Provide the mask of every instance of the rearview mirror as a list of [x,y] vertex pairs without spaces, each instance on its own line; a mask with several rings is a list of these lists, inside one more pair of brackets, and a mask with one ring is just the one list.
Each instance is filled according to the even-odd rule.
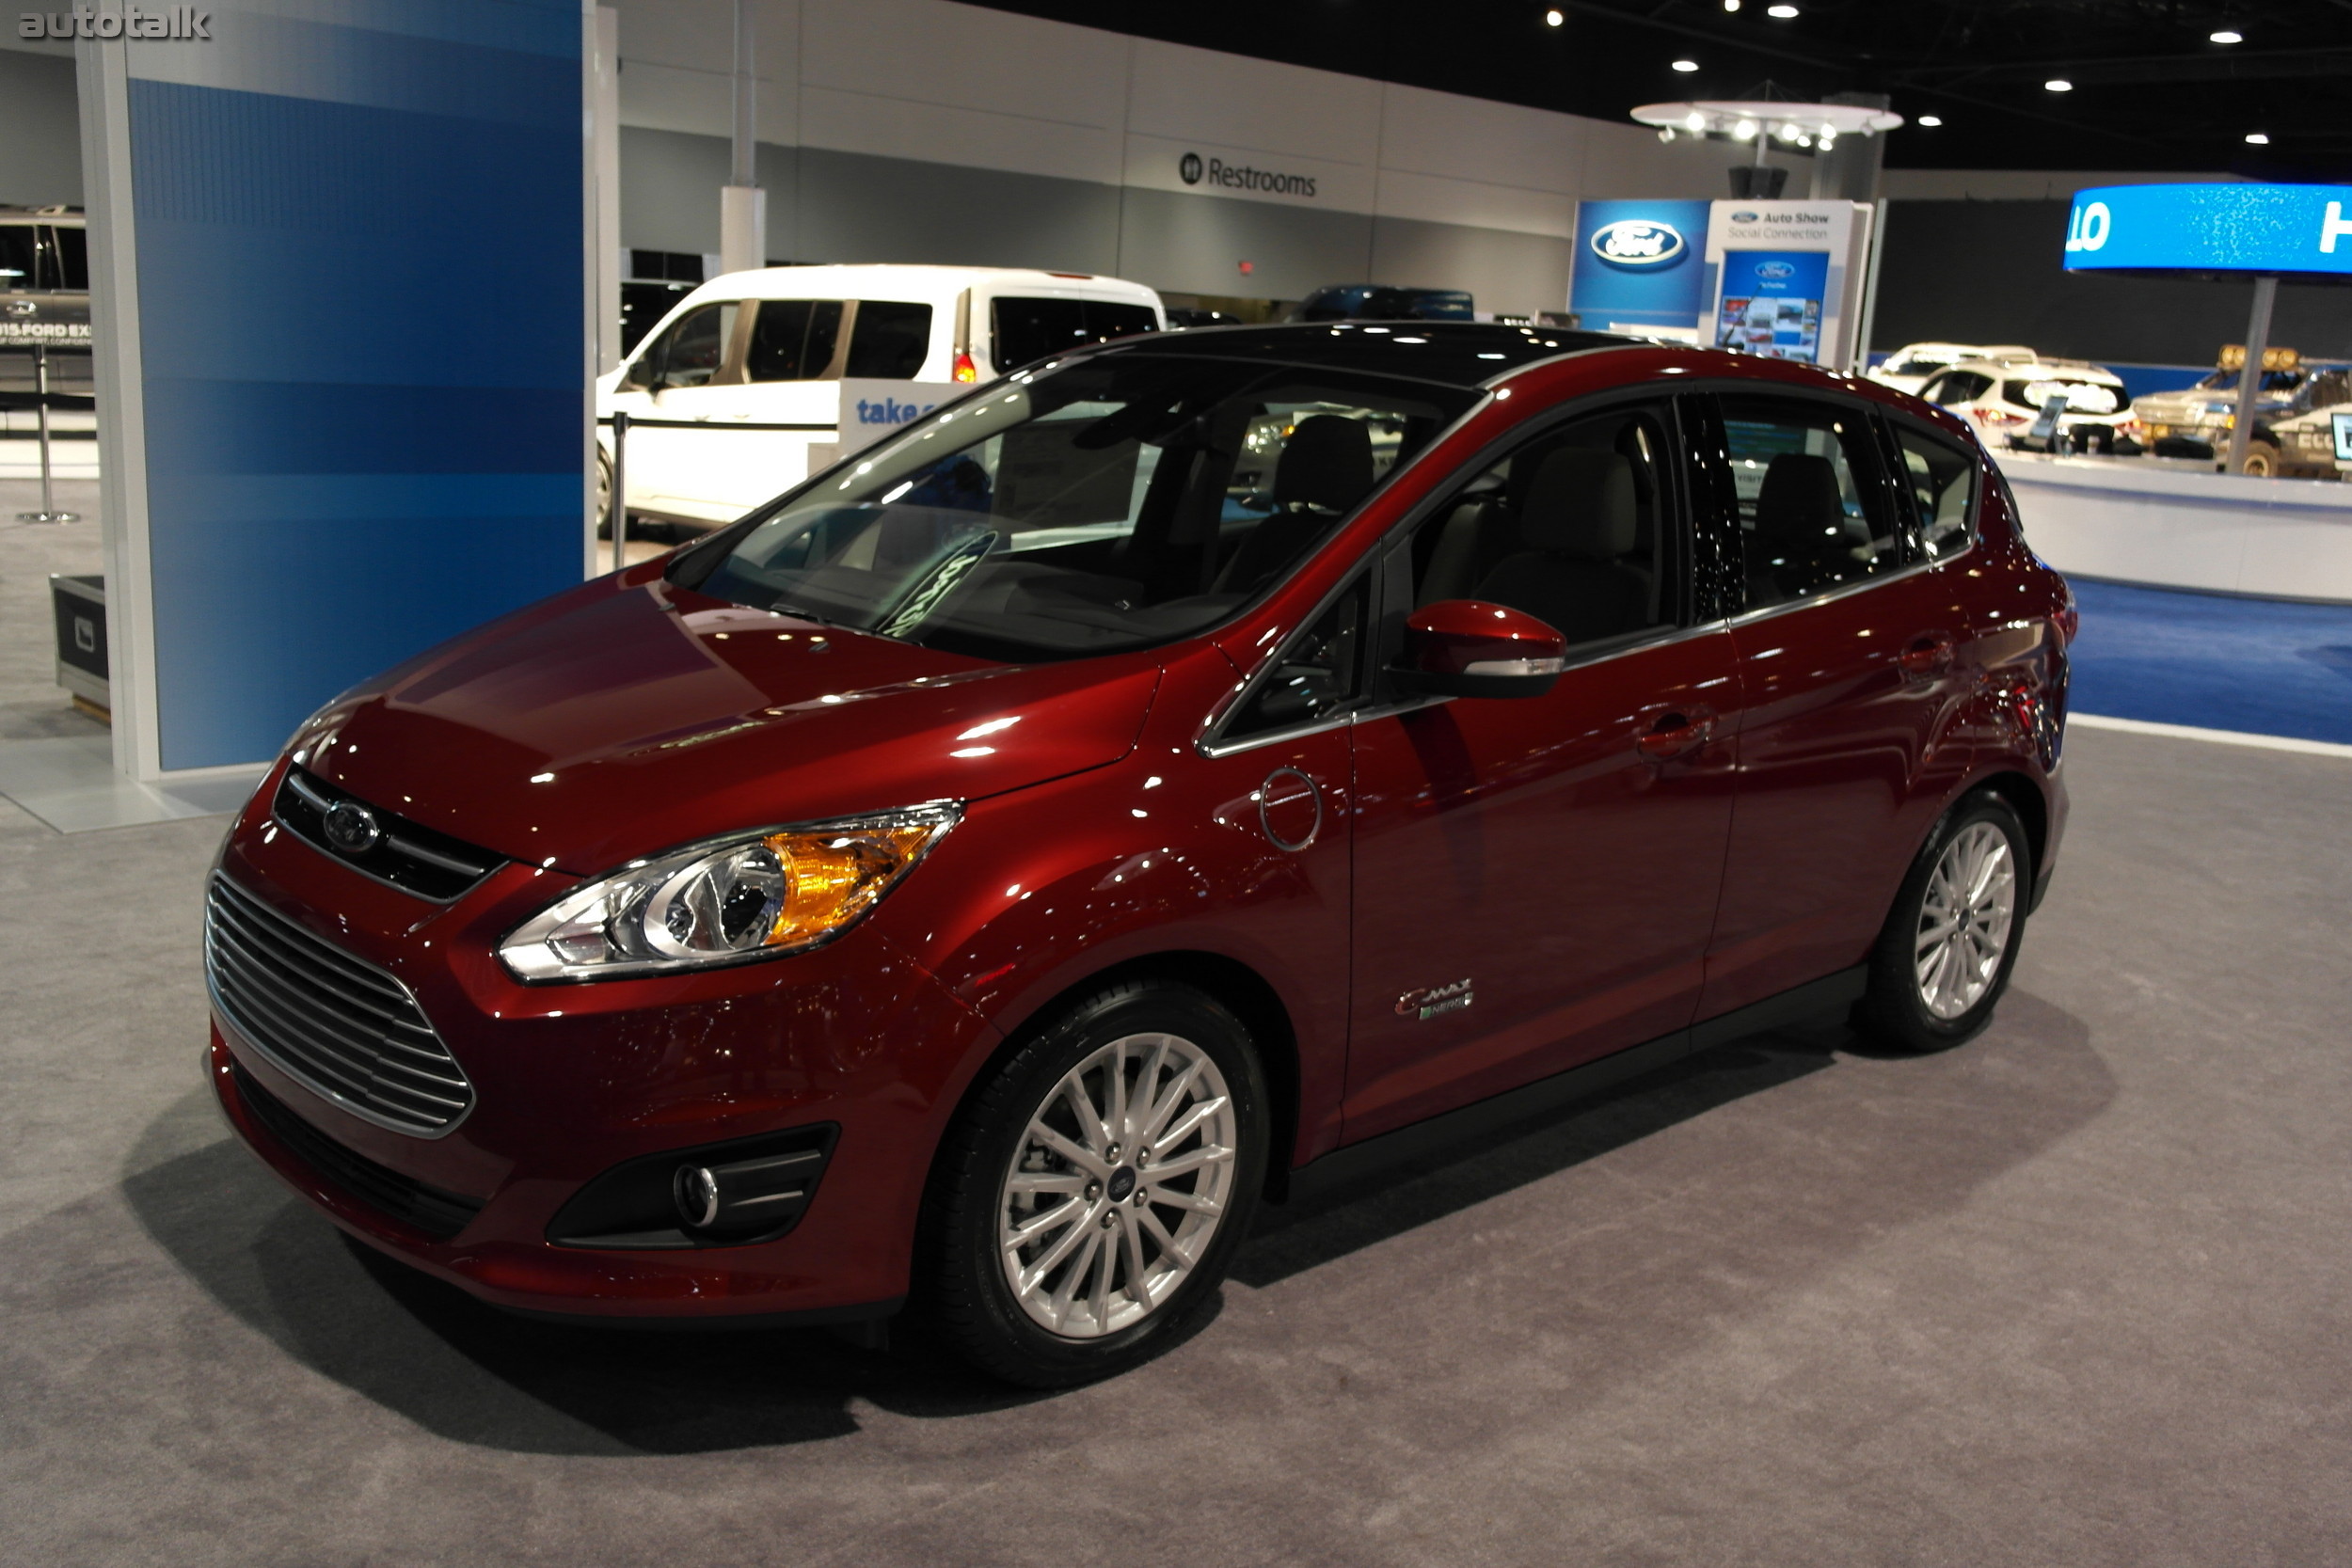
[[1388,673],[1395,687],[1411,693],[1466,697],[1517,698],[1540,696],[1549,691],[1565,667],[1566,638],[1549,624],[1517,610],[1478,600],[1443,600],[1422,608],[1407,619],[1401,658]]

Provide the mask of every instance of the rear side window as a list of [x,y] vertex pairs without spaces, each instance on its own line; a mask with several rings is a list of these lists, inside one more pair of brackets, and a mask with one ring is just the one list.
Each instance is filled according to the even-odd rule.
[[930,305],[892,301],[864,301],[857,308],[845,375],[856,378],[914,379],[919,372],[929,352],[932,312]]
[[1976,462],[1955,446],[1903,426],[1896,426],[1896,443],[1904,466],[1903,487],[1913,501],[1915,525],[1924,553],[1929,560],[1942,560],[1965,548],[1974,536]]
[[1720,399],[1748,610],[1794,601],[1894,571],[1903,564],[1902,542],[1885,492],[1877,482],[1867,416],[1801,400],[1767,397],[1726,397]]
[[1972,402],[1992,386],[1991,378],[1976,372],[1955,372],[1944,377],[1931,388],[1925,389],[1930,400],[1940,405],[1955,405]]
[[2095,415],[2112,414],[2128,407],[2131,399],[2123,388],[2099,383],[2054,377],[2012,379],[2004,384],[2003,398],[2013,406],[2040,411],[2053,396],[2064,396],[2068,410]]
[[1104,301],[1012,296],[998,296],[991,305],[992,357],[995,370],[1005,372],[1057,352],[1157,330],[1157,320],[1148,306]]
[[831,369],[835,356],[844,308],[841,301],[770,300],[759,303],[746,359],[746,379],[757,382],[806,380],[821,377]]
[[52,230],[55,246],[54,258],[57,271],[57,280],[55,286],[69,291],[85,292],[89,288],[86,230],[80,227],[61,225]]
[[29,224],[0,224],[0,290],[28,290],[36,288],[39,250],[36,227]]

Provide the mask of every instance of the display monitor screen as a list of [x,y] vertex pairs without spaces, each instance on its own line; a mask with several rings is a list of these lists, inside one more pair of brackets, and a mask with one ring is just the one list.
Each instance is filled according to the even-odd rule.
[[1734,251],[1725,253],[1716,326],[1716,346],[1761,356],[1811,362],[1818,360],[1829,260],[1826,252]]
[[2352,412],[2336,412],[2330,416],[2335,455],[2339,462],[2352,462]]

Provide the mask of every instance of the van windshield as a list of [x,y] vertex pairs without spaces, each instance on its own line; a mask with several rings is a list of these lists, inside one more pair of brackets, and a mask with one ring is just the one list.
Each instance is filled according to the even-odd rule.
[[1081,657],[1168,641],[1217,624],[1301,562],[1394,469],[1470,406],[1476,393],[1343,372],[1214,359],[1119,353],[1015,378],[918,422],[673,560],[669,579],[723,600],[791,613],[977,657],[1019,661]]

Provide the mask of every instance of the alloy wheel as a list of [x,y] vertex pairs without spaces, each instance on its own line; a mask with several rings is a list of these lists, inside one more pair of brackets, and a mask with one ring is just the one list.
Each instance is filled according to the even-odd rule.
[[1960,831],[1944,849],[1924,889],[1914,954],[1915,976],[1921,1001],[1931,1015],[1939,1020],[1958,1019],[1979,1002],[1997,980],[2016,913],[2016,868],[2009,839],[1996,824],[1979,820]]
[[1202,1259],[1230,1209],[1239,1134],[1235,1109],[1224,1077],[1206,1051],[1174,1034],[1140,1033],[1115,1039],[1077,1063],[1034,1110],[1000,1190],[998,1245],[1007,1282],[1024,1312],[1044,1330],[1068,1338],[1094,1338],[1140,1323],[1173,1294]]

